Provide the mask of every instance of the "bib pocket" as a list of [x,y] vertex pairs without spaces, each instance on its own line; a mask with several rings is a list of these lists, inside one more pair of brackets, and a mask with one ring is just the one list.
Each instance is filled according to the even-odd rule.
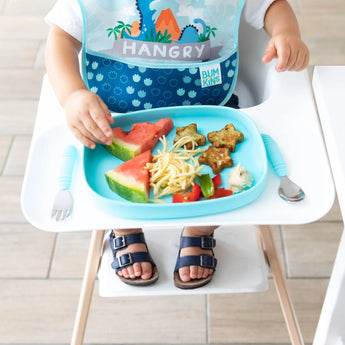
[[236,83],[238,68],[238,50],[236,49],[226,57],[208,62],[193,63],[188,65],[184,64],[180,67],[172,66],[163,63],[156,66],[142,64],[138,65],[128,63],[116,58],[90,52],[85,53],[85,65],[83,70],[84,80],[90,91],[99,95],[111,111],[121,113],[154,108],[190,105],[224,105],[231,96]]

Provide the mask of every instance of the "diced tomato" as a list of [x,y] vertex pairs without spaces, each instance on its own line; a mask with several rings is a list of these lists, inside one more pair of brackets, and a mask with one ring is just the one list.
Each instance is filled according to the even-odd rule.
[[223,188],[216,188],[214,194],[208,199],[212,199],[219,198],[229,196],[233,194],[232,190],[227,189]]
[[213,181],[214,188],[216,188],[220,185],[222,181],[221,180],[221,176],[222,175],[218,174],[212,178],[212,183]]
[[173,193],[172,202],[173,203],[180,203],[185,202],[184,199],[184,194],[182,193],[175,193],[174,195]]
[[199,200],[201,193],[201,189],[199,185],[195,183],[194,183],[192,188],[191,191],[187,192],[186,194],[180,193],[175,193],[172,198],[172,202],[175,203],[191,202]]

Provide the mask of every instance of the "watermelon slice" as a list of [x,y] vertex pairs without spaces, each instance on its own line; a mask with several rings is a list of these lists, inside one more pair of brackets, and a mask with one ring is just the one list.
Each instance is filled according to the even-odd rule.
[[134,123],[130,131],[125,131],[120,127],[116,127],[112,129],[113,135],[112,144],[105,147],[109,152],[121,160],[126,161],[148,150],[152,151],[161,136],[169,134],[174,125],[172,119],[168,117],[159,120],[155,123],[147,122]]
[[152,161],[152,155],[150,150],[148,150],[123,163],[112,170],[105,173],[105,176],[109,186],[113,191],[123,198],[130,201],[138,203],[144,203],[148,202],[149,194],[149,171],[146,167],[146,164]]

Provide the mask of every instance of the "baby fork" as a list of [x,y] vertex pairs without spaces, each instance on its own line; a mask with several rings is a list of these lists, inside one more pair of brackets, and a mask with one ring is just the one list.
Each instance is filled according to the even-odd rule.
[[62,162],[58,179],[60,190],[55,197],[52,210],[51,217],[57,221],[63,221],[68,218],[72,211],[73,203],[72,196],[69,189],[71,184],[72,177],[74,165],[77,157],[77,149],[72,145],[68,145],[65,149],[62,156]]

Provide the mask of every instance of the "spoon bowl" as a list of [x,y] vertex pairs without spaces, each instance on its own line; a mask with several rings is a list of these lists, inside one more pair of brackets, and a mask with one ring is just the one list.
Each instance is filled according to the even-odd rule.
[[289,179],[287,175],[287,169],[286,164],[278,146],[274,139],[268,135],[262,133],[262,138],[265,146],[267,155],[270,162],[273,168],[276,173],[280,178],[280,184],[278,189],[278,193],[281,198],[286,201],[295,202],[300,201],[304,199],[305,195],[304,191],[296,184]]
[[284,176],[280,178],[280,184],[278,189],[278,193],[281,198],[286,201],[295,202],[300,201],[304,199],[305,195],[304,191],[296,184],[289,179],[288,176]]

